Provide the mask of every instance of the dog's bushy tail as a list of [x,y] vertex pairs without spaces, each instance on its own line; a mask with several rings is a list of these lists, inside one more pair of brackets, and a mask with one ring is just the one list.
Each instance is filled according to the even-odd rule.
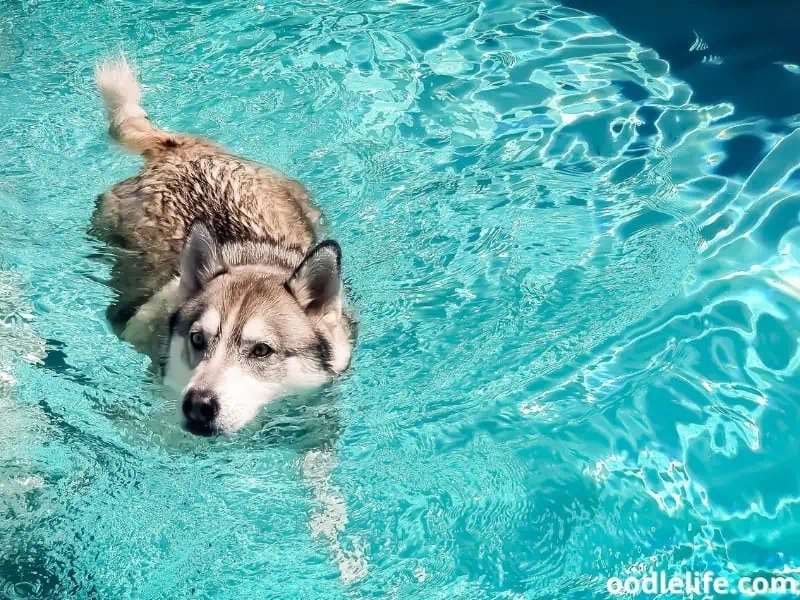
[[177,137],[154,126],[148,118],[147,114],[140,104],[141,96],[141,87],[137,80],[135,72],[121,53],[118,57],[107,59],[96,66],[95,73],[96,85],[103,99],[107,119],[109,123],[109,133],[125,147],[132,151],[145,155],[178,145]]

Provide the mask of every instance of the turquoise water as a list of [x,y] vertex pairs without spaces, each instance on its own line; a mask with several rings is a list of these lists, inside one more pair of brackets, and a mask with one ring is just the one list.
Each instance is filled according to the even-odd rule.
[[[0,20],[0,598],[605,598],[605,578],[656,568],[741,575],[800,567],[800,437],[797,433],[800,308],[799,120],[738,119],[732,105],[701,106],[654,52],[615,33],[603,19],[546,2],[481,1],[179,2],[6,0]],[[173,410],[148,378],[146,360],[116,338],[103,318],[110,297],[108,250],[86,234],[95,196],[140,165],[109,142],[91,75],[96,59],[122,46],[138,64],[145,86],[145,106],[156,122],[170,129],[204,134],[239,153],[273,164],[307,183],[341,244],[361,333],[351,374],[310,406],[281,405],[235,438],[186,437],[169,418]],[[744,162],[730,158],[736,139],[760,141]]]

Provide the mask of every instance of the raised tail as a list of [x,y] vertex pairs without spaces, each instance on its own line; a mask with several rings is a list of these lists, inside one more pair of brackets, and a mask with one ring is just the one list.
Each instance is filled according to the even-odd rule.
[[120,54],[117,58],[107,59],[96,66],[95,73],[96,85],[103,98],[107,120],[109,124],[109,133],[125,147],[132,151],[145,155],[178,145],[177,137],[154,126],[150,121],[145,110],[140,106],[141,90],[134,71],[127,61],[124,55]]

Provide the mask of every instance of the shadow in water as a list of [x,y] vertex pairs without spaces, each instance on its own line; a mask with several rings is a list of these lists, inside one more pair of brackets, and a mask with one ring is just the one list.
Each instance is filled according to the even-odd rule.
[[695,93],[694,100],[701,104],[732,103],[735,107],[735,118],[759,116],[777,119],[800,113],[800,55],[800,10],[795,2],[780,0],[753,1],[707,0],[657,0],[653,2],[641,2],[637,0],[563,0],[564,5],[602,16],[622,34],[656,50],[662,58],[668,61],[675,76],[689,83]]

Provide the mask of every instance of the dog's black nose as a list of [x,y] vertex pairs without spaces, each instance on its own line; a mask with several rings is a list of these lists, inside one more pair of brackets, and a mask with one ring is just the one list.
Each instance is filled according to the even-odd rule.
[[210,425],[219,412],[220,407],[217,397],[213,392],[207,391],[189,390],[183,400],[182,409],[184,414],[190,424],[204,426],[206,427]]

